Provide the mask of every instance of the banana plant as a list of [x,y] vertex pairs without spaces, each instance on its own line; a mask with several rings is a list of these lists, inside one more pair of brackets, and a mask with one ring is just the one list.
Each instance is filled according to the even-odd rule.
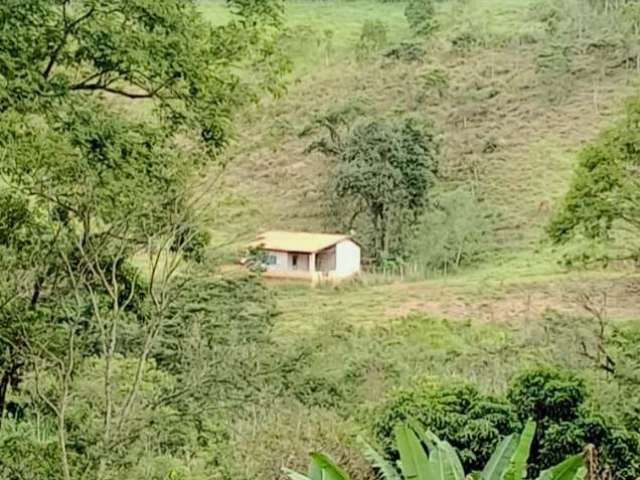
[[326,455],[316,452],[311,454],[311,462],[308,475],[301,474],[289,469],[284,470],[291,480],[350,480],[349,475]]
[[[460,460],[455,450],[448,442],[440,440],[437,436],[414,423],[397,426],[394,432],[396,445],[400,458],[397,465],[392,464],[367,443],[360,439],[364,449],[364,454],[383,480],[465,480],[465,474]],[[527,461],[535,434],[536,426],[535,422],[528,422],[521,434],[513,434],[502,439],[482,472],[473,472],[470,477],[477,480],[525,480],[527,472]],[[310,473],[306,476],[286,469],[291,480],[349,480],[348,475],[327,456],[315,453],[311,457]],[[584,480],[586,473],[585,461],[583,455],[575,455],[555,466],[542,472],[536,480]]]

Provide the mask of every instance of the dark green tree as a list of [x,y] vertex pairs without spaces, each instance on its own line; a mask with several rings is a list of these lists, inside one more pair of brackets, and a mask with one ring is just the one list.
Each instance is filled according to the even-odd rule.
[[501,437],[519,430],[521,426],[511,405],[504,400],[481,394],[474,386],[464,384],[444,385],[429,380],[416,382],[413,386],[398,391],[382,406],[373,424],[373,432],[378,440],[393,458],[397,458],[397,453],[392,445],[393,433],[396,426],[415,419],[440,437],[446,439],[455,447],[465,468],[479,470],[486,464]]
[[333,121],[328,127],[330,135],[312,146],[337,159],[330,190],[337,210],[348,229],[356,228],[376,262],[381,262],[402,256],[410,229],[428,202],[430,192],[436,181],[439,166],[440,142],[432,125],[414,116],[396,120],[360,118],[342,132]]

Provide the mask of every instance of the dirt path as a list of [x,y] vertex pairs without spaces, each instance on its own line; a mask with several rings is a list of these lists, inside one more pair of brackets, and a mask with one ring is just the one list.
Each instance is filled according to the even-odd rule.
[[640,274],[633,272],[605,272],[578,274],[564,274],[514,281],[489,280],[462,276],[449,279],[417,282],[398,282],[381,285],[353,285],[336,288],[311,288],[305,285],[273,285],[281,313],[279,325],[283,333],[303,334],[328,321],[347,322],[358,328],[385,327],[391,322],[413,314],[427,315],[432,317],[479,322],[519,322],[538,319],[544,315],[582,316],[589,315],[585,305],[600,309],[606,305],[606,317],[612,320],[640,319]]

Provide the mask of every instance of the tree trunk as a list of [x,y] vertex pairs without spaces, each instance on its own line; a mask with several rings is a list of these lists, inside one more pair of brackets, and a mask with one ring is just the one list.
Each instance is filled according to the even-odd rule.
[[8,393],[8,389],[11,384],[15,383],[17,374],[19,369],[22,365],[19,363],[14,363],[7,368],[2,374],[2,376],[0,379],[0,428],[3,422],[6,406],[6,398]]
[[6,403],[6,396],[8,391],[9,381],[9,372],[8,370],[4,372],[0,381],[0,429],[3,422]]

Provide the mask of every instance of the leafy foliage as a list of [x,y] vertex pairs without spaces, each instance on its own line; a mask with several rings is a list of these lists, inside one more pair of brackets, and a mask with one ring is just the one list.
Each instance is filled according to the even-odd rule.
[[470,385],[443,386],[431,381],[424,381],[411,388],[400,390],[383,406],[373,422],[373,433],[393,459],[397,454],[391,445],[395,426],[411,419],[415,419],[437,435],[445,439],[455,447],[466,470],[478,470],[486,463],[501,437],[516,430],[520,425],[511,407],[507,402],[483,395]]
[[[232,21],[216,28],[204,20],[196,3],[188,0],[149,1],[41,0],[22,2],[11,0],[0,5],[0,198],[3,208],[0,236],[0,423],[3,419],[9,396],[20,395],[26,420],[42,419],[55,430],[55,440],[42,446],[41,454],[50,462],[48,475],[34,462],[34,475],[68,480],[80,476],[105,479],[129,477],[144,463],[161,478],[182,470],[197,443],[188,436],[209,431],[185,412],[213,408],[216,402],[204,397],[203,386],[221,380],[211,367],[221,360],[217,348],[225,337],[205,328],[193,335],[200,319],[195,312],[178,309],[191,301],[205,303],[206,298],[192,296],[181,274],[190,273],[189,258],[203,261],[202,251],[207,239],[194,225],[189,181],[229,140],[234,112],[264,90],[278,91],[286,65],[274,47],[283,9],[282,1],[251,2],[231,0]],[[247,316],[240,311],[249,287],[232,307],[213,297],[223,311],[210,321],[226,322],[228,336]],[[183,349],[189,342],[199,350],[158,352],[169,332]],[[243,342],[253,345],[264,338],[265,330],[254,330],[256,337],[242,334]],[[174,328],[179,318],[193,328],[180,336]],[[239,283],[228,286],[224,298],[243,289]],[[269,313],[269,303],[264,295],[258,299]],[[10,460],[1,469],[14,469]],[[180,372],[170,369],[180,362]],[[252,76],[243,74],[251,66]]]
[[377,20],[367,20],[363,25],[359,40],[356,46],[356,55],[359,60],[365,60],[377,51],[381,50],[386,45],[388,29],[384,22]]
[[[485,465],[494,465],[488,460],[493,450],[509,452],[517,448],[512,437],[499,441],[502,436],[512,434],[530,418],[540,426],[535,433],[526,429],[522,440],[532,447],[527,449],[530,473],[534,476],[560,462],[588,444],[594,445],[602,455],[602,468],[615,472],[619,479],[632,479],[637,476],[640,454],[638,433],[628,430],[619,422],[607,418],[587,406],[588,393],[583,381],[574,375],[561,370],[544,368],[526,372],[514,379],[504,399],[483,396],[471,386],[465,385],[445,387],[433,382],[418,383],[412,388],[400,390],[383,406],[372,425],[374,433],[392,459],[398,458],[391,442],[395,426],[414,418],[455,447],[465,468],[469,470],[479,470]],[[521,461],[517,469],[524,465]]]
[[[521,418],[532,418],[539,423],[541,427],[534,442],[531,460],[536,472],[558,462],[581,445],[592,444],[601,451],[605,467],[615,472],[618,478],[635,478],[638,474],[640,462],[640,438],[637,434],[627,430],[619,422],[608,420],[588,407],[587,392],[584,382],[574,374],[547,368],[542,368],[523,373],[515,379],[508,392],[507,396]],[[562,438],[562,444],[557,443]]]
[[418,221],[415,233],[409,244],[411,260],[425,270],[443,272],[453,271],[461,266],[471,264],[490,248],[490,234],[492,223],[491,214],[477,201],[472,192],[462,189],[448,192],[439,192],[433,195],[432,203]]
[[[381,465],[380,472],[385,480],[403,478],[407,480],[463,480],[465,476],[463,467],[454,448],[448,442],[440,440],[437,436],[418,425],[401,424],[395,428],[395,442],[400,458],[398,463],[402,473],[401,478],[390,464],[370,449],[368,455],[374,458],[376,465]],[[500,443],[514,441],[514,448],[509,450],[498,448],[491,457],[487,466],[476,476],[483,480],[505,479],[514,480],[522,480],[526,478],[526,464],[533,436],[536,426],[534,422],[528,422],[523,433],[516,438],[509,438]],[[349,480],[349,476],[329,458],[320,454],[312,454],[312,458],[309,476],[305,476],[290,470],[286,470],[291,480],[321,480],[325,478],[333,480]],[[575,455],[542,473],[538,480],[582,480],[586,473],[585,460],[583,455]]]
[[412,30],[419,35],[429,35],[436,29],[437,25],[435,18],[435,6],[433,0],[409,0],[405,10],[405,15]]
[[330,188],[338,214],[344,219],[347,229],[356,229],[374,258],[379,263],[402,254],[408,234],[407,225],[416,219],[423,208],[428,204],[430,191],[435,184],[439,163],[439,141],[431,125],[417,118],[410,117],[400,120],[373,120],[365,118],[358,120],[342,136],[333,125],[329,128],[331,137],[315,143],[314,147],[326,154],[334,156],[337,160],[333,179]]
[[426,53],[425,49],[420,43],[416,42],[406,41],[387,49],[383,52],[383,56],[388,59],[391,60],[407,62],[422,62]]
[[[549,233],[554,241],[563,242],[575,236],[584,236],[588,238],[604,240],[628,231],[632,233],[637,232],[640,225],[640,203],[637,172],[640,147],[640,101],[634,100],[627,105],[625,118],[617,125],[601,134],[597,141],[583,150],[579,155],[578,164],[572,184],[549,228]],[[637,255],[637,247],[632,237],[625,238],[628,242],[625,248],[630,255]]]

